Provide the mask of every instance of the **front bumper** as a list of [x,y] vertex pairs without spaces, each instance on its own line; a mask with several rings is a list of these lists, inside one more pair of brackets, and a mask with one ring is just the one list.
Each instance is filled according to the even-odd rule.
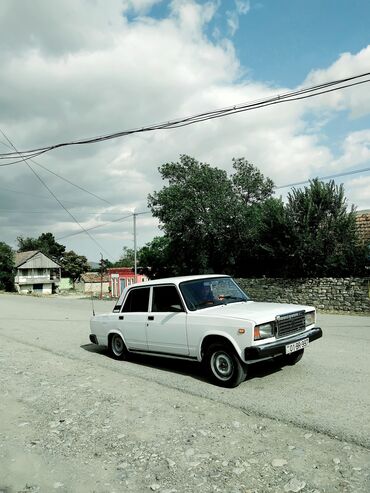
[[94,344],[98,344],[98,342],[97,338],[95,334],[90,334],[89,337],[90,341]]
[[246,348],[244,353],[245,361],[249,363],[255,362],[280,356],[285,354],[285,346],[292,343],[300,341],[304,339],[308,338],[310,342],[322,337],[322,328],[316,327],[302,333],[289,337],[274,342]]

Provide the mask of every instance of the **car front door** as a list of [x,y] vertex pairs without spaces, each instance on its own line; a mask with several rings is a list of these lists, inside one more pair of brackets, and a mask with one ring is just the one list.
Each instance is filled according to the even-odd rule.
[[149,351],[166,354],[189,355],[186,326],[187,320],[187,316],[177,289],[174,285],[153,286],[151,310],[147,317],[147,339]]
[[139,287],[137,288],[132,288],[129,292],[122,307],[121,311],[118,315],[117,313],[119,328],[124,338],[127,348],[133,350],[148,350],[146,333],[148,313],[150,289],[149,287]]

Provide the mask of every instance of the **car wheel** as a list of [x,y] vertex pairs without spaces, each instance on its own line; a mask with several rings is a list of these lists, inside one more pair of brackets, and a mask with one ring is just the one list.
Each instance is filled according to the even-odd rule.
[[110,337],[109,344],[109,349],[112,356],[116,359],[122,359],[126,356],[127,350],[123,340],[121,336],[120,335],[115,333]]
[[282,358],[283,360],[283,364],[292,366],[299,362],[303,356],[304,352],[304,348],[300,350],[290,354],[284,355]]
[[238,386],[246,377],[246,368],[239,359],[233,348],[227,345],[217,344],[212,344],[207,349],[204,356],[204,362],[206,371],[211,381],[222,387],[232,388]]

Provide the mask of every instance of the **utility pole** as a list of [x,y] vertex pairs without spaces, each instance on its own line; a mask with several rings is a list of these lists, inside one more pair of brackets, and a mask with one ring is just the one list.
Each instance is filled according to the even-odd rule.
[[133,223],[134,241],[134,274],[135,282],[137,282],[137,251],[136,224],[136,218],[137,214],[135,211],[133,214]]
[[100,266],[100,285],[100,299],[102,299],[103,287],[103,270],[104,266],[103,257],[102,253],[100,252],[101,257]]

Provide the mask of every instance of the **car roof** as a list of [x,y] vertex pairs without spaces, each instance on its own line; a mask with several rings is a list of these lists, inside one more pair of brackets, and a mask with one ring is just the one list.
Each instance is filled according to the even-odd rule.
[[169,284],[173,284],[178,285],[183,282],[188,281],[205,279],[214,278],[227,277],[231,277],[223,274],[205,274],[203,275],[196,275],[182,276],[166,278],[157,279],[133,284],[127,287],[133,287],[153,285]]

